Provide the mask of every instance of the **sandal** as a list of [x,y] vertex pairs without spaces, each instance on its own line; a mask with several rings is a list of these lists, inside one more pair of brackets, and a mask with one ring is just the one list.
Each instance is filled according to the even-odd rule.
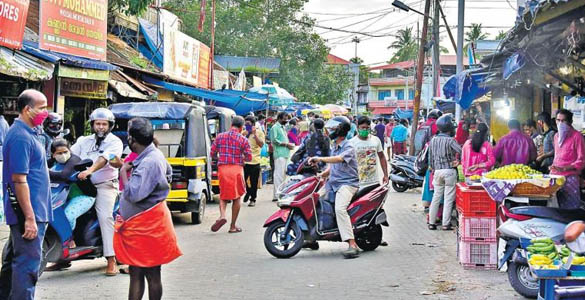
[[437,226],[433,224],[428,224],[428,229],[431,230],[436,230],[437,228]]
[[227,221],[224,217],[224,219],[219,219],[212,225],[211,230],[213,232],[217,232],[221,227],[227,223]]
[[228,232],[229,233],[238,233],[242,232],[242,229],[239,227],[237,227],[233,230],[230,229]]
[[447,231],[453,230],[452,226],[450,225],[446,225],[448,226],[442,226],[442,230]]

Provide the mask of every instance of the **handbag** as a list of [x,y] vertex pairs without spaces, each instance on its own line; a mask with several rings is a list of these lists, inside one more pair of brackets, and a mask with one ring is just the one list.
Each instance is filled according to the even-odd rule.
[[428,170],[429,164],[428,150],[428,146],[429,145],[425,146],[421,152],[419,152],[415,160],[414,165],[414,170],[417,174],[421,176],[425,175],[426,171]]

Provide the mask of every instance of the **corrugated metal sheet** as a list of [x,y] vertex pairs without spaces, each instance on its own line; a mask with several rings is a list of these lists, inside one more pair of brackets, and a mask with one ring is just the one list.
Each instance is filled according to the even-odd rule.
[[143,100],[147,100],[147,97],[143,94],[137,91],[125,82],[110,79],[108,82],[111,87],[117,91],[120,95],[124,97],[138,99]]
[[278,72],[280,65],[280,58],[262,57],[250,57],[228,56],[216,55],[214,57],[216,62],[230,71],[239,71],[243,68],[245,70],[248,68],[264,69],[270,72]]
[[11,76],[23,78],[32,81],[42,81],[49,80],[52,78],[54,70],[54,65],[43,61],[20,51],[16,51],[10,50],[4,47],[0,47],[0,73]]
[[49,62],[54,63],[58,62],[64,64],[81,68],[84,68],[100,70],[106,70],[111,71],[119,68],[109,63],[91,59],[50,51],[43,50],[39,49],[38,43],[30,41],[23,41],[23,51],[31,55]]

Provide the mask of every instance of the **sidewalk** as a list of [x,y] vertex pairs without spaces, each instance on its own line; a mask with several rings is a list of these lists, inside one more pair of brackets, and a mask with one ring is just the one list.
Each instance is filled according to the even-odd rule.
[[0,226],[0,245],[3,245],[5,241],[9,236],[10,229],[9,228],[5,223],[1,223]]

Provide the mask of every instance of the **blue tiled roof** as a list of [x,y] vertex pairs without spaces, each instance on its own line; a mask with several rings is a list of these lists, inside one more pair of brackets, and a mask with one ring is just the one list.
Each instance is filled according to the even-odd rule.
[[244,69],[251,67],[261,69],[266,69],[272,72],[278,72],[281,62],[280,58],[264,57],[245,57],[233,56],[215,55],[214,58],[216,62],[230,71],[239,71],[243,68]]

